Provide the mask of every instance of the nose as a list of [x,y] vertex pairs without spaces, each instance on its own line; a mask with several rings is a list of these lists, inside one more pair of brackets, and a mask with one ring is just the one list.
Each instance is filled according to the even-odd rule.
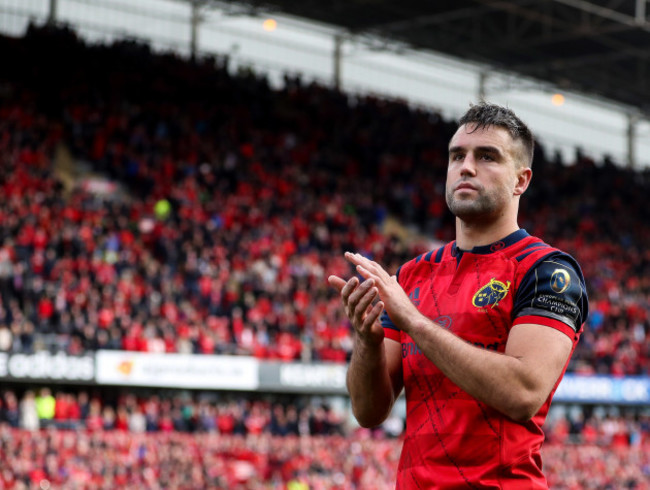
[[460,175],[472,175],[472,176],[476,175],[476,162],[473,155],[470,153],[468,153],[463,160],[460,170]]

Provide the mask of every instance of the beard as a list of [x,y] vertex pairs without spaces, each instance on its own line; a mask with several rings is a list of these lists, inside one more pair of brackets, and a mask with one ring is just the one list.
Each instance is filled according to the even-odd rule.
[[486,192],[484,188],[477,189],[477,195],[472,197],[464,198],[459,198],[449,186],[446,190],[446,202],[451,212],[458,218],[464,221],[474,221],[478,219],[484,220],[489,217],[498,215],[501,210],[505,207],[504,193],[497,190],[491,193]]

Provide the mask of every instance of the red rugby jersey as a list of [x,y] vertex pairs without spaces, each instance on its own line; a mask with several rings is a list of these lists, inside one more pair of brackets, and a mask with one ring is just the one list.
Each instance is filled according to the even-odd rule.
[[[510,328],[517,323],[535,323],[558,329],[570,336],[576,346],[588,308],[584,279],[576,260],[519,229],[501,241],[467,251],[458,250],[454,242],[407,262],[399,269],[398,282],[421,312],[458,336],[482,348],[504,352]],[[402,362],[407,410],[406,434],[398,471],[396,488],[548,488],[543,472],[540,451],[544,438],[541,427],[547,414],[556,385],[539,412],[530,421],[519,423],[473,398],[454,384],[430,361],[424,356],[410,337],[399,330],[385,313],[382,318],[386,337],[402,343]]]

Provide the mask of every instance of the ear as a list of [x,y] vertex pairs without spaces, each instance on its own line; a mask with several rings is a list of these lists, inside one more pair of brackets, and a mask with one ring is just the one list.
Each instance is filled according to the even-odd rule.
[[514,189],[513,193],[515,196],[519,196],[523,194],[528,187],[532,178],[532,169],[527,166],[520,166],[516,171],[516,180]]

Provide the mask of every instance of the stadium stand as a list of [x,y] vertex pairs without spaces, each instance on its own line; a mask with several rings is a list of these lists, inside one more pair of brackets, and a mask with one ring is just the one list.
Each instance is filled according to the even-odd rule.
[[[74,393],[57,392],[53,418],[37,418],[38,397],[53,395],[26,390],[20,400],[12,390],[4,393],[0,421],[0,455],[6,464],[0,480],[0,488],[11,488],[21,481],[27,489],[45,479],[53,485],[77,485],[81,488],[122,488],[134,485],[154,488],[157,481],[167,482],[169,488],[284,488],[293,481],[304,483],[310,488],[392,488],[402,440],[382,430],[350,429],[330,407],[320,405],[302,406],[298,403],[261,398],[253,399],[175,395],[169,398],[150,392],[137,396],[128,391],[117,394],[115,407],[85,392]],[[550,488],[650,488],[650,413],[636,418],[592,414],[588,418],[556,421],[549,427],[544,452]]]
[[[288,76],[283,90],[272,90],[263,76],[250,72],[230,73],[227,58],[206,58],[189,62],[171,54],[153,54],[146,45],[126,41],[108,45],[86,45],[69,29],[31,27],[23,39],[0,38],[2,91],[0,107],[0,353],[31,353],[44,350],[75,355],[102,350],[255,356],[260,359],[346,362],[352,341],[336,295],[326,286],[327,273],[349,274],[341,252],[354,249],[392,267],[452,237],[453,221],[444,204],[446,143],[454,124],[433,113],[396,101],[354,96]],[[91,396],[66,386],[43,394],[37,386],[20,385],[3,390],[0,411],[0,488],[29,488],[42,480],[81,488],[154,487],[163,479],[172,488],[342,488],[392,488],[400,441],[384,430],[360,431],[346,424],[331,410],[278,400],[164,397],[148,392],[139,397],[99,390]],[[575,255],[585,269],[592,311],[568,371],[581,374],[650,375],[650,231],[647,205],[650,172],[625,169],[606,159],[597,163],[577,151],[575,162],[563,162],[539,145],[534,165],[535,183],[522,201],[521,226]],[[578,414],[550,421],[545,459],[552,488],[650,488],[650,421],[648,413],[608,415],[583,407]],[[352,447],[345,435],[356,432]]]

